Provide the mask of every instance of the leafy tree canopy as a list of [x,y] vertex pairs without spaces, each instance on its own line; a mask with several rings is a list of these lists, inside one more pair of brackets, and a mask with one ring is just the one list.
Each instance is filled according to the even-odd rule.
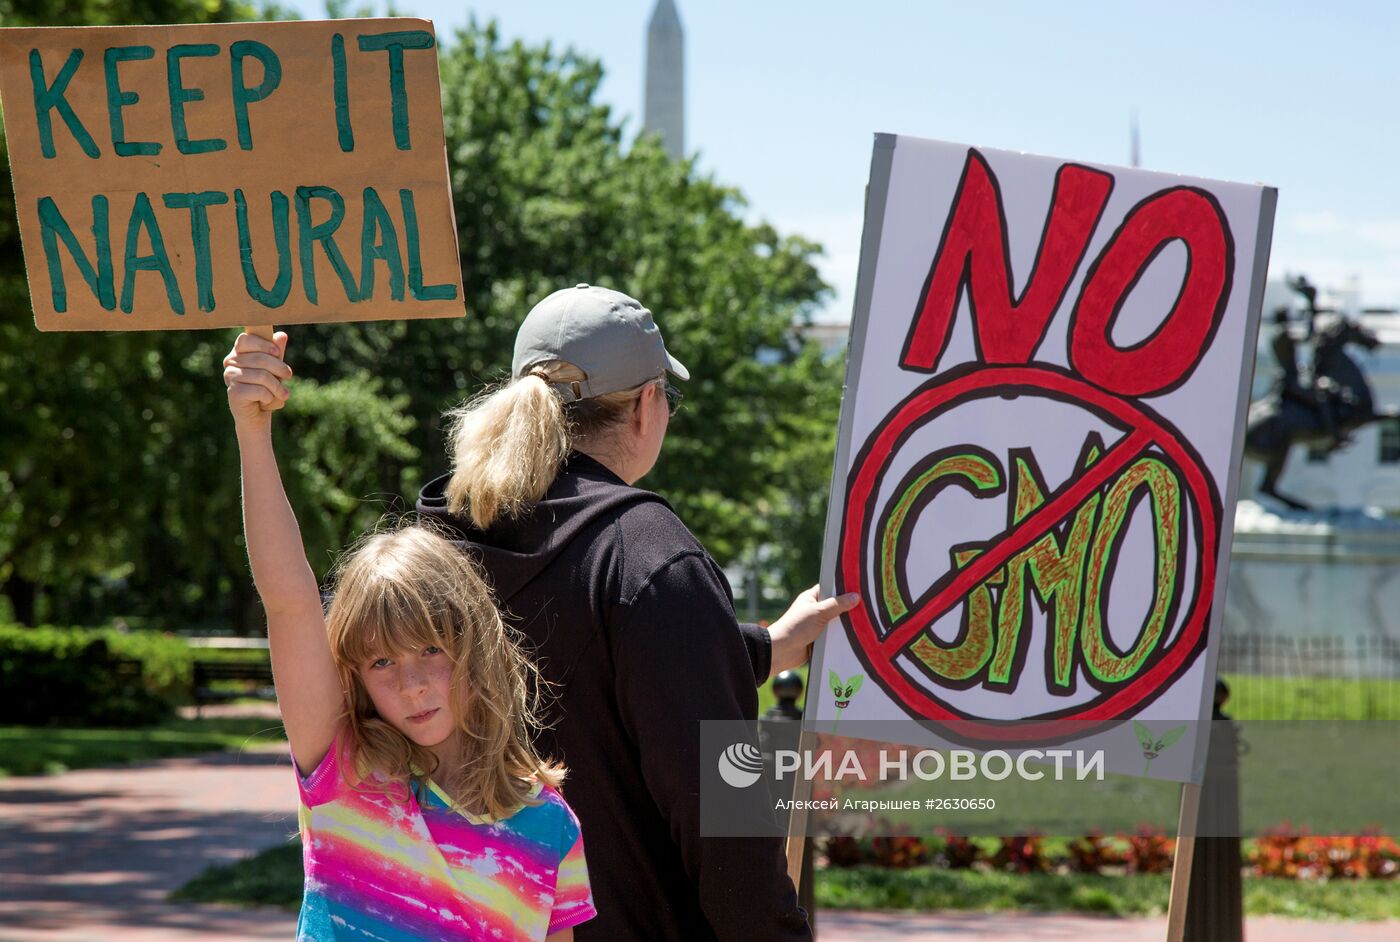
[[[533,302],[558,287],[582,281],[613,286],[642,299],[657,315],[671,348],[693,374],[656,471],[643,484],[662,492],[721,563],[747,558],[763,545],[788,591],[816,580],[840,386],[840,368],[803,343],[798,328],[826,291],[813,264],[817,245],[747,221],[741,195],[667,155],[649,136],[623,147],[623,126],[595,99],[603,68],[580,54],[502,40],[495,25],[473,22],[440,49],[446,131],[469,315],[463,319],[293,327],[293,358],[299,378],[290,409],[278,422],[284,466],[314,564],[324,572],[335,552],[390,508],[409,506],[422,480],[446,468],[440,413],[507,372],[515,329]],[[236,455],[217,370],[232,333],[40,334],[32,326],[8,170],[0,178],[0,388],[11,417],[0,431],[0,581],[19,616],[34,617],[35,588],[46,587],[44,615],[65,620],[101,617],[118,611],[167,619],[232,618],[251,629],[255,621],[241,541]],[[52,3],[0,0],[5,24],[214,21],[254,16],[253,8],[220,0]]]

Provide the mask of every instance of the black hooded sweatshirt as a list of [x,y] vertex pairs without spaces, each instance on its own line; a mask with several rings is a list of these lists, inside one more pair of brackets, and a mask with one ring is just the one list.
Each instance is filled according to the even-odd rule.
[[564,792],[580,820],[597,917],[575,928],[576,940],[804,940],[812,938],[786,869],[782,842],[767,838],[701,838],[699,816],[700,720],[756,720],[758,686],[770,672],[771,644],[765,628],[736,622],[730,586],[719,568],[660,496],[629,486],[595,459],[573,452],[543,499],[519,519],[501,519],[485,533],[447,510],[445,475],[425,485],[416,509],[441,524],[482,563],[508,621],[523,633],[542,676],[550,685],[538,748],[569,767]]

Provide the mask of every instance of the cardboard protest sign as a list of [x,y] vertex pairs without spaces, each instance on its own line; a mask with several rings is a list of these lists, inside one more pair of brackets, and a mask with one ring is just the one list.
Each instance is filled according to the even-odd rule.
[[0,29],[0,97],[36,325],[42,330],[130,330],[462,316],[463,292],[445,150],[435,39],[431,22],[398,18],[308,22],[73,28]]
[[1190,721],[1208,717],[1247,402],[1276,191],[883,135],[876,140],[824,559],[824,584],[833,592],[859,591],[864,601],[825,637],[813,666],[807,728],[830,733],[839,720],[904,720],[905,742],[916,745],[930,721],[954,725],[958,742],[986,748],[1096,735],[1124,740],[1129,749],[1109,750],[1109,770],[1142,774],[1147,753],[1153,777],[1198,782],[1203,758]]

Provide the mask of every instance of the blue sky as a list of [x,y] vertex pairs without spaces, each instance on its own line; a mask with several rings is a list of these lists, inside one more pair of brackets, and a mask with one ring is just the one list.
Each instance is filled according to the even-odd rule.
[[[754,215],[825,244],[824,275],[838,289],[828,316],[849,314],[872,134],[885,131],[1090,161],[1127,164],[1131,113],[1138,112],[1143,167],[1206,177],[1267,183],[1280,188],[1271,272],[1304,272],[1324,286],[1342,288],[1357,277],[1366,304],[1400,305],[1400,183],[1395,166],[1400,155],[1400,5],[1384,2],[1130,2],[1000,3],[676,0],[686,33],[687,143],[705,172],[745,192]],[[505,37],[574,48],[602,60],[607,72],[601,95],[634,133],[641,117],[644,34],[654,0],[535,0],[467,4],[428,0],[397,0],[404,12],[433,19],[444,39],[470,16],[498,21]],[[291,5],[310,18],[322,11],[320,0],[293,0]]]

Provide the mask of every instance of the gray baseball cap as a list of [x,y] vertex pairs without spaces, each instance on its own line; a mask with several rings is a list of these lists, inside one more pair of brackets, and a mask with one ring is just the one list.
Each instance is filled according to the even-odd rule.
[[581,382],[553,384],[566,401],[589,398],[636,387],[668,370],[683,381],[689,378],[688,370],[668,352],[650,311],[628,295],[606,288],[583,283],[551,293],[531,310],[517,332],[511,374],[518,380],[536,365],[549,360],[561,360],[573,364],[587,375]]

